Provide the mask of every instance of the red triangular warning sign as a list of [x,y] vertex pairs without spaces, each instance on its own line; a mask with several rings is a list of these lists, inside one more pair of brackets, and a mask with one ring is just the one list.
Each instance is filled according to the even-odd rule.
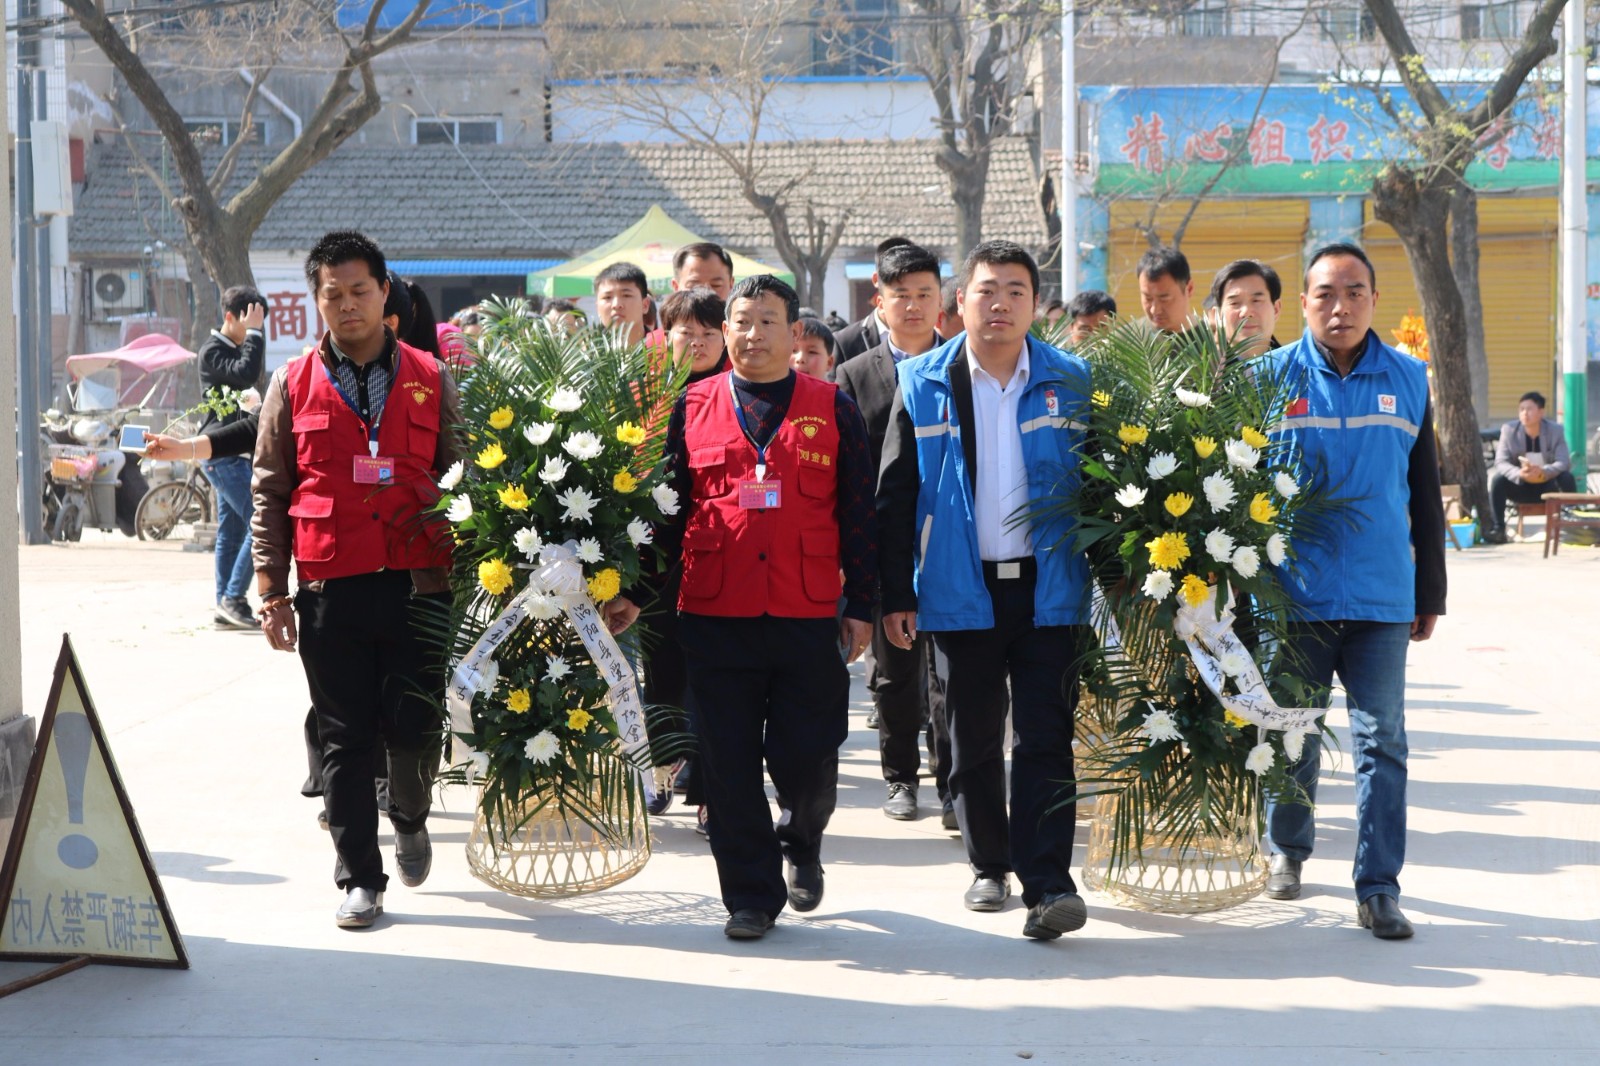
[[42,960],[79,959],[116,964],[188,968],[187,956],[68,639],[64,637],[49,697],[24,785],[11,837],[0,866],[0,959]]

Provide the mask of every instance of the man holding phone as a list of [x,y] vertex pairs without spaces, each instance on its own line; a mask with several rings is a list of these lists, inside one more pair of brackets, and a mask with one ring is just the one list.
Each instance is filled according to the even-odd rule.
[[[216,603],[214,621],[221,628],[258,629],[258,623],[248,603],[247,590],[251,575],[252,464],[249,456],[236,455],[206,460],[202,465],[217,494],[218,514],[215,550]],[[199,352],[200,381],[208,399],[219,400],[223,388],[241,391],[255,387],[265,367],[264,298],[251,286],[231,286],[221,297],[222,328],[213,330]],[[201,431],[219,422],[225,425],[243,418],[244,411],[237,409],[223,416],[208,412]]]

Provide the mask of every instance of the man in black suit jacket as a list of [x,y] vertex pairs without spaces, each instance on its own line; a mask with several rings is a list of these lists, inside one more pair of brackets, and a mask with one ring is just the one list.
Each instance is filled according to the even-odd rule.
[[[830,374],[830,379],[837,381],[837,370],[840,365],[879,345],[884,339],[884,321],[879,310],[880,298],[875,296],[873,310],[862,320],[835,331],[834,373]],[[885,257],[895,248],[916,247],[908,238],[897,236],[882,240],[875,248],[875,267],[872,279],[873,286],[881,294]]]
[[[925,721],[928,726],[929,765],[934,774],[947,828],[955,828],[954,810],[948,798],[949,741],[944,722],[943,687],[934,671],[930,638],[920,638],[909,651],[890,644],[879,619],[875,618],[866,664],[868,685],[873,695],[879,733],[880,761],[889,792],[883,807],[886,816],[904,821],[916,818],[920,761],[919,734]],[[835,378],[840,390],[854,398],[866,422],[874,467],[879,464],[897,389],[896,363],[934,348],[940,341],[935,329],[940,314],[941,290],[938,258],[918,246],[897,245],[878,255],[876,314],[887,328],[880,341],[847,363],[836,363]]]

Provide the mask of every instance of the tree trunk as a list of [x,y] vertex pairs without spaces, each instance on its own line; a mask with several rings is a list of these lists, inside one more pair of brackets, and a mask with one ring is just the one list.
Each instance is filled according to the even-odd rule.
[[1467,357],[1467,329],[1463,302],[1449,260],[1449,222],[1451,203],[1449,187],[1420,181],[1414,172],[1394,167],[1375,180],[1372,187],[1374,215],[1394,228],[1405,248],[1422,305],[1430,342],[1434,412],[1440,447],[1442,481],[1461,486],[1464,505],[1478,513],[1481,523],[1490,511],[1484,462],[1472,396],[1471,375]]
[[806,295],[801,300],[802,305],[808,305],[818,311],[819,316],[825,316],[825,282],[828,260],[812,259],[808,266]]
[[1467,360],[1470,374],[1472,399],[1475,411],[1487,412],[1489,376],[1483,322],[1484,317],[1479,280],[1480,250],[1476,192],[1462,181],[1453,188],[1451,203],[1451,240],[1453,273],[1462,298],[1466,327]]
[[990,157],[987,145],[970,154],[954,150],[947,144],[936,156],[936,163],[947,177],[955,213],[958,246],[953,257],[960,262],[982,239],[982,217]]

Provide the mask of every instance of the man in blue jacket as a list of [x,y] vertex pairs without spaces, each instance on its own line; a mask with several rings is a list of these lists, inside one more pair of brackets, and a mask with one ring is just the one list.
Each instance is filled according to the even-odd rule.
[[[1049,940],[1082,927],[1087,913],[1069,871],[1075,825],[1073,739],[1077,681],[1075,665],[1087,630],[1087,561],[1067,547],[1065,519],[1029,517],[1041,499],[1073,490],[1089,392],[1087,364],[1028,335],[1038,302],[1038,267],[1021,245],[988,240],[971,251],[959,278],[958,307],[965,333],[897,367],[898,388],[883,451],[878,494],[883,625],[892,644],[910,650],[919,630],[932,632],[939,671],[946,679],[946,704],[952,751],[949,787],[975,879],[964,897],[968,909],[997,912],[1010,894],[1009,874],[1017,873],[1027,910],[1023,934]],[[1007,812],[1005,754],[1008,679],[1014,730],[1009,817]]]
[[[1407,753],[1403,711],[1407,643],[1428,640],[1445,608],[1444,521],[1426,365],[1383,344],[1371,328],[1377,293],[1373,265],[1358,246],[1334,243],[1312,254],[1301,299],[1307,328],[1299,342],[1261,357],[1262,370],[1297,385],[1274,435],[1291,443],[1305,484],[1318,485],[1351,502],[1327,528],[1293,537],[1295,560],[1285,568],[1286,585],[1299,613],[1288,640],[1297,667],[1325,707],[1336,671],[1347,695],[1356,784],[1357,827],[1354,872],[1359,924],[1381,939],[1410,938],[1414,929],[1398,907],[1399,875],[1405,854]],[[1272,855],[1266,895],[1282,900],[1299,896],[1301,863],[1311,854],[1315,832],[1313,808],[1287,802],[1268,807],[1268,842]],[[1309,735],[1294,774],[1314,802],[1319,765],[1320,739]]]

